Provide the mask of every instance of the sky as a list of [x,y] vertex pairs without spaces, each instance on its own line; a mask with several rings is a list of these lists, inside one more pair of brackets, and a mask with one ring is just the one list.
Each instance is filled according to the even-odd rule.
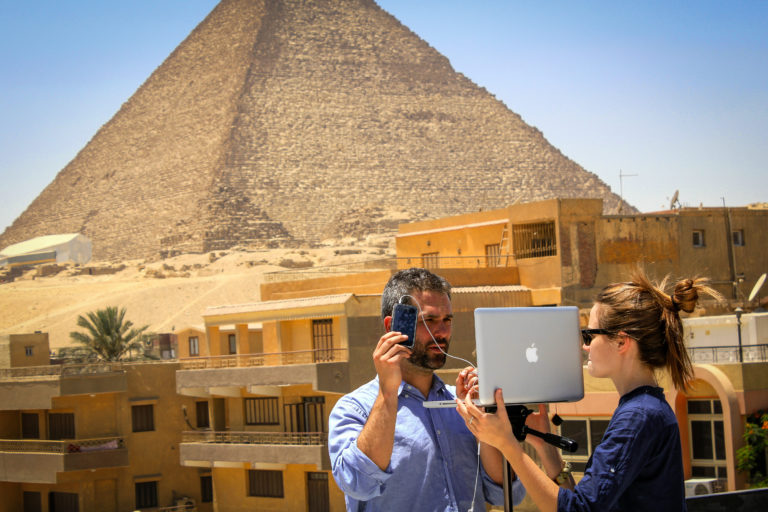
[[[566,156],[597,175],[628,202],[644,212],[666,209],[676,189],[682,206],[740,206],[768,199],[768,0],[697,1],[667,0],[626,1],[444,0],[378,0],[380,5],[451,61],[453,68],[484,88],[537,129]],[[216,4],[217,0],[134,0],[127,2],[84,0],[0,1],[0,233],[16,219]]]

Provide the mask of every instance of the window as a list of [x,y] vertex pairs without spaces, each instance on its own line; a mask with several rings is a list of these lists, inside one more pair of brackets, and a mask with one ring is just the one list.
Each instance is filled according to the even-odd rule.
[[50,413],[48,417],[49,429],[49,438],[52,440],[75,439],[75,421],[73,413]]
[[154,431],[153,404],[147,404],[145,405],[136,405],[132,406],[132,427],[134,432]]
[[328,474],[324,472],[307,472],[307,480],[308,512],[326,512],[330,511],[330,504],[328,480]]
[[234,334],[229,334],[228,336],[229,354],[237,354],[237,350],[236,335]]
[[693,247],[705,247],[705,238],[704,234],[705,234],[704,230],[692,230],[692,243]]
[[555,225],[554,221],[548,222],[513,225],[512,229],[514,253],[517,259],[532,258],[550,256],[555,256],[557,252]]
[[158,507],[157,486],[157,481],[149,481],[147,482],[139,482],[135,483],[135,495],[136,507],[137,509]]
[[24,491],[23,494],[23,512],[42,512],[42,501],[40,492]]
[[485,258],[487,267],[496,267],[500,266],[500,244],[490,244],[485,246]]
[[22,439],[39,439],[39,419],[38,414],[34,413],[21,413],[22,433]]
[[196,424],[197,428],[206,428],[210,427],[208,401],[197,401],[196,404]]
[[213,496],[212,475],[203,475],[200,477],[201,497],[201,502],[206,503],[213,502]]
[[29,357],[32,356],[33,356],[33,351],[34,347],[32,346],[25,346],[25,355]]
[[284,494],[283,487],[283,476],[282,471],[268,470],[248,470],[248,496],[283,498]]
[[421,257],[422,257],[422,267],[426,269],[435,269],[439,268],[439,252],[433,252],[431,253],[423,253]]
[[572,463],[574,472],[584,472],[589,458],[598,444],[599,444],[608,425],[609,420],[593,418],[587,418],[585,419],[564,419],[563,423],[559,426],[560,435],[573,439],[578,443],[578,450],[570,454],[563,454],[564,458]]
[[324,361],[333,361],[333,319],[320,319],[312,321],[313,358],[313,362]]
[[325,432],[325,428],[326,424],[324,410],[325,400],[325,396],[308,396],[302,398],[302,403],[284,404],[284,418],[285,430],[288,432]]
[[188,338],[189,348],[189,356],[199,356],[199,341],[197,336],[192,336]]
[[726,465],[724,427],[721,402],[715,399],[697,399],[687,401],[692,459],[692,477],[727,478]]
[[74,493],[58,492],[49,492],[49,510],[59,512],[78,512],[79,508],[79,499],[78,494]]
[[734,230],[732,233],[732,242],[734,246],[745,246],[744,231],[742,230]]
[[245,409],[246,425],[279,425],[279,414],[278,399],[275,397],[265,397],[261,398],[244,398]]

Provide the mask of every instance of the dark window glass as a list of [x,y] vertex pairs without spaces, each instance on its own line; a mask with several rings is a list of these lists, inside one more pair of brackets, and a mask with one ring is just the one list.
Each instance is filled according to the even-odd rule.
[[229,334],[228,336],[229,352],[231,354],[236,354],[237,352],[236,335],[234,334]]
[[36,492],[24,491],[23,496],[23,512],[42,512],[42,498],[40,492]]
[[711,401],[707,400],[689,400],[687,403],[687,409],[689,414],[711,414],[712,411],[711,406]]
[[281,498],[284,496],[283,485],[283,476],[282,471],[266,470],[248,470],[249,487],[248,492],[248,496],[268,497]]
[[592,452],[593,452],[602,439],[609,422],[608,420],[590,420],[590,426],[591,448]]
[[697,460],[709,460],[713,459],[713,446],[712,421],[691,421],[692,445],[693,458]]
[[720,401],[718,400],[713,400],[713,412],[716,414],[722,414],[722,406]]
[[153,404],[148,404],[146,405],[136,405],[132,406],[132,422],[133,432],[138,432],[151,431],[155,430],[154,426],[153,409]]
[[212,502],[213,500],[213,496],[212,475],[204,475],[200,477],[201,495],[201,501],[205,503]]
[[715,452],[715,458],[718,460],[726,460],[725,449],[725,445],[724,426],[723,421],[713,421],[714,432]]
[[56,492],[51,492],[49,495],[49,510],[57,512],[78,512],[79,508],[79,501],[78,494],[74,493]]
[[714,467],[706,466],[693,466],[691,469],[692,473],[692,477],[716,478],[716,471]]
[[210,425],[208,403],[207,401],[197,401],[196,404],[196,426],[199,428],[208,428]]
[[39,439],[39,418],[38,414],[34,413],[21,413],[22,427],[22,439]]
[[189,355],[192,356],[199,356],[199,340],[197,336],[191,336],[193,337],[189,337]]

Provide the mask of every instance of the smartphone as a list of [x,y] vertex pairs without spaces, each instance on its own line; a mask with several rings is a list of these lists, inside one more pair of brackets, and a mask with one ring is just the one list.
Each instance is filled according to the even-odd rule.
[[416,307],[411,305],[397,303],[394,308],[392,317],[391,330],[407,335],[408,339],[399,344],[411,348],[414,346],[416,326],[418,317],[418,311]]

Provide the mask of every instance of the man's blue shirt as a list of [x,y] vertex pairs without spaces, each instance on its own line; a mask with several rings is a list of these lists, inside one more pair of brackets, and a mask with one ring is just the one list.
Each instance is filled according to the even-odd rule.
[[558,497],[558,510],[565,511],[599,510],[604,511],[686,511],[681,445],[677,418],[664,398],[663,389],[644,385],[622,396],[603,437],[590,458],[583,478],[573,491],[561,488]]
[[[332,410],[329,420],[329,450],[334,478],[345,495],[347,511],[468,511],[475,494],[475,512],[485,511],[485,500],[496,505],[504,504],[503,488],[492,481],[480,465],[480,474],[477,478],[478,461],[476,440],[454,408],[424,408],[424,400],[451,400],[455,398],[455,388],[445,384],[435,375],[432,386],[426,399],[415,387],[402,382],[398,394],[398,407],[393,450],[389,466],[383,471],[357,448],[357,440],[379,393],[378,377],[341,398]],[[517,479],[513,485],[514,502],[518,504],[526,493]]]

